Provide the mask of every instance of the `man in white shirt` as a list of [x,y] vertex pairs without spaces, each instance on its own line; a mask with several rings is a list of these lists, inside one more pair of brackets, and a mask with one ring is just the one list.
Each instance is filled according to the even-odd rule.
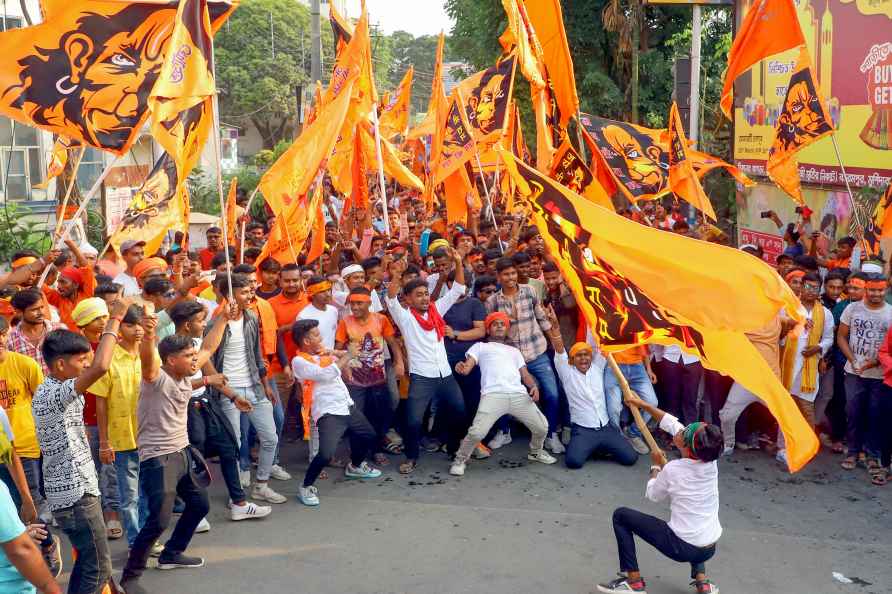
[[128,240],[121,243],[120,252],[123,260],[126,265],[126,269],[118,274],[112,281],[119,284],[123,287],[123,296],[126,297],[136,296],[140,294],[141,290],[134,272],[134,268],[138,263],[144,259],[144,241]]
[[705,562],[713,557],[722,531],[718,516],[719,505],[717,460],[723,448],[723,434],[718,426],[700,422],[693,423],[685,427],[674,417],[633,395],[627,400],[629,404],[649,413],[664,431],[673,436],[672,441],[683,457],[664,464],[663,452],[655,451],[651,453],[653,463],[645,495],[651,501],[660,502],[668,498],[670,502],[670,519],[668,523],[658,518],[624,507],[614,510],[613,527],[617,539],[621,574],[619,578],[597,586],[599,593],[645,593],[645,583],[640,573],[635,550],[634,535],[649,543],[673,561],[691,563],[691,576],[696,594],[718,594],[719,590],[705,575]]
[[[401,278],[407,266],[406,259],[397,260],[390,268],[390,282],[386,299],[388,311],[401,331],[409,359],[410,384],[407,405],[407,430],[404,436],[406,460],[400,467],[400,472],[407,475],[416,469],[419,453],[419,442],[423,416],[432,399],[437,398],[437,412],[445,421],[443,426],[449,428],[447,450],[450,454],[456,452],[466,426],[464,399],[448,362],[444,341],[446,325],[442,317],[466,291],[464,273],[459,252],[449,250],[456,265],[455,281],[443,297],[432,303],[426,282],[419,279],[411,280],[403,287]],[[408,307],[404,307],[397,298],[401,290]]]
[[368,465],[364,458],[374,445],[376,432],[362,412],[356,407],[342,378],[342,371],[347,369],[353,357],[349,351],[334,351],[325,348],[317,319],[297,320],[292,327],[292,337],[299,351],[292,361],[292,369],[295,379],[304,382],[304,390],[310,392],[311,414],[319,433],[319,450],[308,467],[298,498],[305,506],[319,506],[318,494],[314,483],[333,456],[341,438],[348,433],[350,438],[351,460],[345,467],[345,478],[369,479],[379,477],[382,473]]
[[554,464],[557,460],[543,448],[548,431],[548,421],[536,405],[539,396],[536,381],[527,370],[524,358],[519,349],[506,344],[510,320],[505,312],[492,312],[484,320],[489,342],[474,343],[467,352],[465,360],[458,363],[455,369],[460,375],[468,375],[479,363],[481,374],[481,399],[473,422],[466,437],[462,440],[449,473],[458,477],[464,475],[466,464],[475,448],[485,437],[496,421],[504,415],[511,415],[526,426],[531,432],[530,450],[527,459],[547,464]]
[[339,319],[338,309],[332,305],[332,284],[321,276],[315,275],[307,281],[307,293],[311,302],[298,313],[297,320],[316,320],[319,324],[319,331],[322,337],[323,347],[328,350],[334,349],[336,332]]
[[621,465],[630,466],[636,463],[638,455],[617,427],[609,422],[603,378],[606,359],[599,353],[595,353],[593,347],[586,342],[577,342],[567,352],[560,337],[553,341],[555,349],[554,364],[568,400],[571,423],[571,436],[565,453],[565,463],[568,468],[579,469],[593,456],[609,456]]

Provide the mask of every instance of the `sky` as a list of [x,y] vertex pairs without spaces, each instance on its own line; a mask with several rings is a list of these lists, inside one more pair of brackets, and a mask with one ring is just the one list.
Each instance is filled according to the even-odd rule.
[[[452,26],[452,21],[445,12],[443,0],[365,0],[370,14],[370,24],[379,26],[386,35],[398,30],[408,31],[415,36],[431,34],[439,34],[442,29],[448,34]],[[346,7],[348,16],[356,18],[360,15],[360,0],[346,0]]]

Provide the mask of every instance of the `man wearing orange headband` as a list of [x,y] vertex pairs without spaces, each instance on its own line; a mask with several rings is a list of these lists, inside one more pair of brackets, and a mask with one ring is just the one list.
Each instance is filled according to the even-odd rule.
[[319,330],[323,338],[323,344],[326,349],[333,349],[335,344],[335,335],[339,317],[337,308],[332,305],[332,283],[317,274],[309,279],[306,290],[310,303],[299,312],[297,319],[316,319],[319,323]]
[[888,426],[873,430],[876,419],[872,418],[871,411],[879,406],[879,399],[886,397],[882,394],[883,370],[878,361],[879,350],[892,323],[892,306],[883,301],[888,281],[881,275],[871,274],[866,280],[865,297],[863,301],[851,303],[842,313],[837,338],[837,345],[846,359],[844,383],[845,387],[847,424],[846,439],[848,450],[847,455],[841,464],[844,469],[853,470],[859,461],[867,465],[869,471],[879,473],[883,431],[888,432]]
[[77,331],[77,325],[74,321],[71,314],[78,303],[82,300],[93,296],[96,285],[93,269],[88,263],[78,247],[71,239],[66,238],[65,243],[73,255],[77,264],[77,268],[69,266],[63,269],[60,273],[56,289],[44,285],[42,289],[49,304],[57,308],[61,321],[67,325],[70,330]]
[[481,373],[481,400],[475,416],[467,435],[461,442],[449,473],[456,476],[463,475],[468,461],[474,449],[487,434],[498,419],[505,415],[513,416],[530,430],[531,436],[528,459],[545,464],[554,464],[557,460],[544,450],[544,441],[548,431],[548,421],[536,405],[540,394],[536,382],[526,367],[526,363],[520,350],[506,343],[510,321],[506,313],[499,311],[488,314],[484,322],[489,342],[477,342],[468,349],[465,360],[454,366],[457,373],[467,376],[478,363]]

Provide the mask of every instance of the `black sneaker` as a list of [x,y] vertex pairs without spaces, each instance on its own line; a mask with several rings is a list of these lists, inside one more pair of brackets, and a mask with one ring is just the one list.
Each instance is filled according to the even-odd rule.
[[196,568],[204,566],[204,559],[200,557],[189,557],[181,553],[169,554],[165,552],[158,559],[158,569],[165,570],[181,568]]
[[646,594],[644,579],[631,580],[625,575],[619,574],[618,578],[606,583],[597,585],[597,591],[609,594],[618,594],[622,593],[627,594]]
[[54,578],[58,578],[61,574],[63,569],[63,563],[61,554],[60,541],[59,537],[55,535],[52,535],[50,545],[42,549],[43,557],[51,574]]
[[147,590],[140,584],[137,578],[131,578],[127,580],[122,579],[119,585],[121,590],[126,594],[149,594]]

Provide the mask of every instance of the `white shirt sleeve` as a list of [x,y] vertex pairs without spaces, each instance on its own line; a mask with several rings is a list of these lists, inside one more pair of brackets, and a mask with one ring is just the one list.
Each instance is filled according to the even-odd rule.
[[406,318],[407,310],[400,303],[398,299],[387,296],[385,300],[388,312],[391,316],[393,320],[398,326],[402,326]]
[[441,316],[446,314],[455,302],[465,294],[466,288],[465,286],[457,282],[453,282],[452,286],[446,293],[446,294],[435,302],[436,307]]
[[824,308],[824,324],[822,336],[819,343],[822,355],[826,355],[829,350],[833,345],[835,332],[833,316],[832,315],[827,308]]
[[333,364],[323,367],[308,361],[302,357],[295,357],[292,361],[292,368],[295,378],[302,380],[315,381],[330,381],[335,379],[341,375],[341,370],[337,365]]
[[567,384],[565,378],[570,366],[566,349],[561,353],[555,352],[554,359],[555,368],[563,383]]
[[479,351],[484,347],[480,346],[486,343],[477,342],[470,347],[466,353],[466,357],[471,357],[475,362],[479,362]]
[[669,494],[669,488],[670,478],[669,463],[657,474],[657,476],[649,480],[646,486],[646,498],[654,502],[660,502],[666,499]]
[[678,419],[670,414],[666,413],[660,422],[659,427],[666,432],[673,436],[686,427],[680,423]]
[[519,370],[525,366],[526,362],[521,352],[516,348],[512,348],[512,356],[514,364],[515,369]]

